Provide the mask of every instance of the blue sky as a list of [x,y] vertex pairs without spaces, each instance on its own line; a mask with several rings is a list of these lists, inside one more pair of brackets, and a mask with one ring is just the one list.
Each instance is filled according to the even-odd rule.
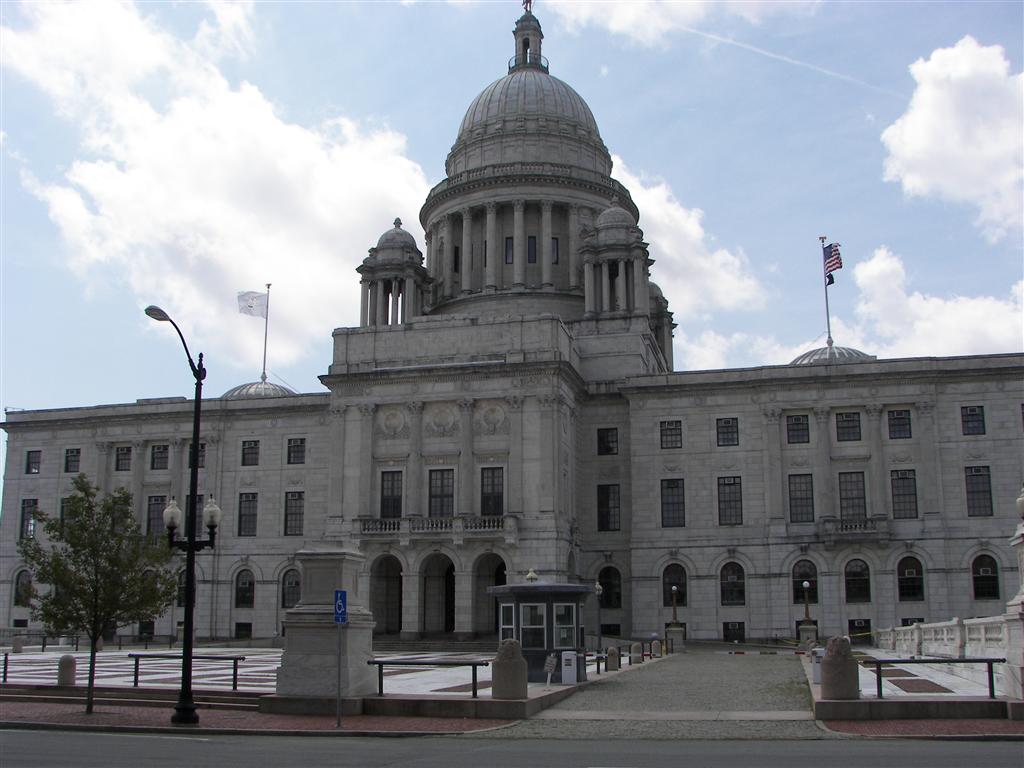
[[[270,377],[303,392],[323,390],[317,379],[331,363],[331,329],[357,323],[357,265],[397,215],[423,246],[417,211],[429,187],[438,182],[465,109],[479,91],[505,73],[519,2],[2,4],[2,59],[0,402],[4,408],[52,408],[191,394],[191,379],[173,330],[141,313],[150,302],[163,306],[181,325],[194,352],[207,353],[209,397],[260,375],[263,323],[236,313],[235,293],[271,284]],[[885,357],[1022,351],[1023,6],[1020,2],[908,3],[561,3],[535,2],[552,74],[572,85],[589,102],[617,166],[612,174],[632,190],[655,264],[652,271],[677,318],[676,366],[678,370],[783,363],[825,339],[818,235],[842,243],[844,266],[830,295],[835,342]]]

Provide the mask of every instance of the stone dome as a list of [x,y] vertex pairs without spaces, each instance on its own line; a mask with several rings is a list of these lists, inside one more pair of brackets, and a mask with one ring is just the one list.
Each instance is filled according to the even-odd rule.
[[376,246],[369,250],[369,254],[364,260],[363,264],[367,266],[392,266],[410,263],[417,265],[422,263],[422,254],[417,247],[414,236],[402,228],[402,222],[400,218],[396,218],[393,223],[393,227],[381,235]]
[[221,398],[230,400],[241,399],[284,397],[297,394],[288,388],[265,380],[248,383],[234,387],[223,394]]
[[406,247],[416,248],[416,243],[414,237],[408,232],[401,228],[402,223],[400,218],[396,218],[393,224],[393,228],[382,234],[377,243],[377,249],[389,249],[393,248],[400,249]]
[[631,228],[637,226],[637,222],[629,212],[620,206],[617,200],[612,200],[610,204],[597,218],[595,225],[598,229],[611,228],[617,227],[624,228]]
[[791,361],[790,365],[839,364],[850,363],[866,362],[875,361],[877,357],[852,348],[829,345],[829,346],[813,349],[800,355]]

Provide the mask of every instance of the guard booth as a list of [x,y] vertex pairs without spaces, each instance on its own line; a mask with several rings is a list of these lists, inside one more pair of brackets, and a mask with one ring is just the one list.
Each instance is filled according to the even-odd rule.
[[[585,584],[555,583],[541,582],[534,576],[532,581],[489,587],[488,591],[497,601],[499,608],[499,640],[514,638],[519,641],[528,667],[528,681],[544,683],[547,679],[546,662],[550,656],[555,655],[554,669],[551,675],[552,682],[573,683],[586,680],[582,618],[582,605],[587,596],[595,591],[594,585]],[[575,653],[576,680],[563,680],[563,670],[573,668],[562,661],[565,652]]]

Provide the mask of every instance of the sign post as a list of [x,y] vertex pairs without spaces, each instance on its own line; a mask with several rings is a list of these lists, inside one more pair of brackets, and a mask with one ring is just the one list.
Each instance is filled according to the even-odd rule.
[[336,728],[340,728],[341,722],[341,683],[342,675],[341,668],[342,646],[342,626],[347,623],[347,590],[335,590],[334,597],[334,621],[337,627],[337,672],[336,695]]

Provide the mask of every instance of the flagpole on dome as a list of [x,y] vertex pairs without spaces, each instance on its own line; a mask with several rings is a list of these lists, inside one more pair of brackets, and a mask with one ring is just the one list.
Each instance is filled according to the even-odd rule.
[[266,287],[267,291],[266,298],[265,327],[263,358],[263,363],[261,377],[261,383],[265,383],[267,379],[266,370],[267,344],[269,320],[269,300],[271,284],[267,282]]
[[[832,282],[830,274],[826,270],[824,284],[825,304],[826,314],[827,336],[827,347],[830,348],[833,346],[833,339],[831,335],[830,316],[828,293],[828,285]],[[819,236],[823,254],[825,249],[826,236]]]

